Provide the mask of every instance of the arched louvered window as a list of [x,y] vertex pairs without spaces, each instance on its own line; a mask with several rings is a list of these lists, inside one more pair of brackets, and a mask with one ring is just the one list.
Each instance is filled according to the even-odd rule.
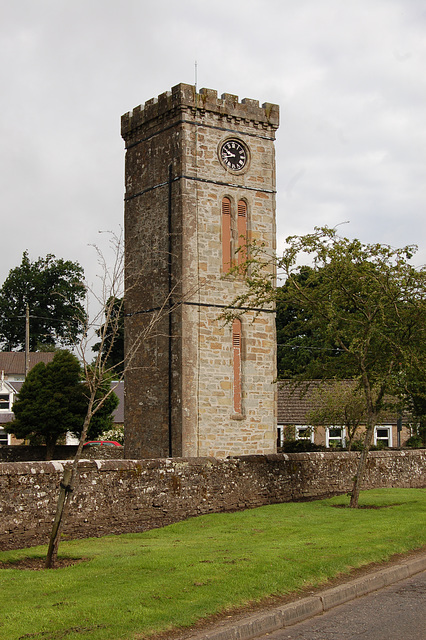
[[225,273],[229,271],[232,265],[232,240],[231,217],[231,200],[225,196],[222,201],[222,266]]
[[247,230],[247,205],[245,201],[241,200],[238,202],[237,213],[237,227],[238,239],[237,246],[239,250],[237,255],[238,255],[237,261],[239,265],[243,264],[246,259]]
[[240,414],[242,413],[242,349],[241,351],[242,341],[241,321],[237,318],[233,320],[232,331],[233,355],[233,408],[235,413]]

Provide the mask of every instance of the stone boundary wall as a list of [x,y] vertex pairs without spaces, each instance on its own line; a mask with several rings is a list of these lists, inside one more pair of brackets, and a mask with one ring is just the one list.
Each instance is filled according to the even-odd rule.
[[[208,458],[187,458],[132,460],[82,460],[79,465],[80,483],[72,498],[73,504],[63,532],[66,536],[72,538],[143,531],[207,513],[241,510],[274,503],[314,499],[347,492],[351,487],[351,479],[355,473],[359,454],[354,452],[314,452],[308,453],[233,457],[224,459]],[[56,505],[58,490],[64,467],[71,462],[41,462],[0,463],[0,549],[5,550],[47,543]],[[371,452],[368,459],[364,488],[390,487],[426,487],[426,450]]]

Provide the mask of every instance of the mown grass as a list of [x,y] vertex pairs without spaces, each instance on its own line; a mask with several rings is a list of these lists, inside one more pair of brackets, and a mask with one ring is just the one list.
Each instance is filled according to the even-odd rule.
[[[426,543],[426,489],[381,489],[361,493],[361,504],[387,508],[353,510],[334,507],[349,502],[346,496],[313,502],[280,504],[232,514],[213,514],[144,533],[62,542],[59,555],[89,560],[57,570],[28,571],[11,568],[0,570],[0,639],[5,640],[125,640],[146,638],[152,633],[191,625],[201,618],[271,596],[295,592],[309,585],[318,585],[352,568],[387,559],[392,555],[421,547]],[[0,561],[4,562],[45,555],[45,546],[0,553]]]

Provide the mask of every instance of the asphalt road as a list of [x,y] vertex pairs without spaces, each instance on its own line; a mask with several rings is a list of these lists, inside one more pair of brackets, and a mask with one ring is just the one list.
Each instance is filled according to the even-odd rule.
[[263,636],[258,640],[426,640],[426,570],[409,578],[334,608],[324,613],[294,625]]

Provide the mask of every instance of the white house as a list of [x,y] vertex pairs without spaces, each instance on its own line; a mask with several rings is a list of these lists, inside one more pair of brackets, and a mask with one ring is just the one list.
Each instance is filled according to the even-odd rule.
[[[0,444],[13,444],[17,441],[3,429],[3,425],[11,422],[14,416],[12,409],[15,397],[19,392],[25,379],[25,352],[0,352]],[[29,352],[29,370],[40,362],[48,363],[52,361],[54,356],[54,352]]]

